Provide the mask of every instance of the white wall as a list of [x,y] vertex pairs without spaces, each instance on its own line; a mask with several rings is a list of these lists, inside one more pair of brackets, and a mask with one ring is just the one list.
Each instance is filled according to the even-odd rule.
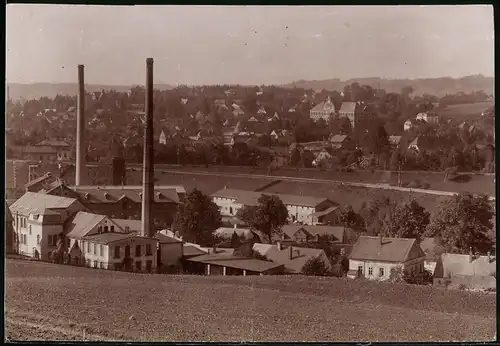
[[[349,270],[356,271],[358,270],[358,266],[362,266],[362,275],[366,278],[376,280],[388,280],[390,276],[391,269],[396,268],[402,266],[403,270],[407,270],[411,271],[413,268],[417,273],[421,273],[423,270],[424,262],[424,258],[419,258],[403,263],[386,262],[370,261],[364,261],[349,259]],[[380,268],[383,268],[383,276],[379,276]],[[369,274],[369,268],[372,268],[372,275]]]
[[[109,252],[108,263],[111,264],[121,263],[125,256],[125,248],[128,244],[130,247],[130,256],[133,261],[132,265],[135,271],[136,262],[141,260],[142,271],[146,270],[146,265],[147,261],[152,261],[152,270],[155,270],[157,267],[157,251],[158,241],[154,239],[146,238],[130,238],[122,240],[109,244]],[[152,253],[150,256],[146,256],[146,244],[150,244],[151,246]],[[114,254],[115,246],[120,246],[119,258],[115,258]],[[136,257],[136,245],[141,245],[141,256]]]
[[[26,227],[21,227],[22,223],[18,222],[14,227],[19,243],[19,252],[29,257],[35,257],[35,249],[39,254],[41,260],[48,260],[50,252],[51,252],[57,248],[53,245],[49,245],[49,235],[51,236],[58,235],[63,232],[63,228],[62,224],[56,225],[42,225],[42,223],[27,216],[19,215],[19,219],[24,218],[26,219]],[[26,236],[26,244],[21,243],[23,236]]]

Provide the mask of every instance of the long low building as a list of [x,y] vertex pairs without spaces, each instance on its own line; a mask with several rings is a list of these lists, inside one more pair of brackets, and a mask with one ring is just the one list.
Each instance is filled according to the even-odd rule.
[[214,203],[217,204],[223,216],[233,216],[237,214],[238,210],[245,206],[254,206],[258,205],[258,200],[263,194],[276,196],[279,197],[287,208],[289,215],[290,222],[301,222],[305,224],[314,225],[324,222],[328,219],[335,222],[337,217],[336,211],[339,206],[327,198],[321,198],[309,196],[300,196],[280,194],[232,189],[225,188],[216,192],[211,195]]

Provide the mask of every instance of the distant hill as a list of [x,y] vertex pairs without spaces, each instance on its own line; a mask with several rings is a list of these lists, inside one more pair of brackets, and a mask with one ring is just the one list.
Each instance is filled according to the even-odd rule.
[[372,78],[363,78],[351,79],[344,81],[337,79],[316,80],[308,81],[302,80],[283,85],[286,89],[295,87],[315,90],[342,91],[345,86],[356,82],[362,85],[368,85],[374,88],[380,88],[390,92],[400,92],[403,87],[411,85],[414,89],[414,95],[421,95],[426,93],[441,97],[447,94],[454,94],[460,92],[468,93],[482,90],[488,94],[494,94],[494,78],[481,75],[472,75],[457,79],[446,77],[440,78],[418,79],[385,79],[376,77]]
[[[77,95],[77,83],[38,83],[30,84],[8,83],[10,95],[11,99],[15,99],[22,98],[26,100],[35,99],[42,97],[54,98],[57,94],[64,95]],[[134,85],[121,85],[117,86],[111,85],[100,85],[86,84],[85,88],[87,92],[91,92],[103,90],[111,90],[113,89],[119,92],[126,92]],[[161,90],[168,90],[175,87],[167,84],[156,84],[154,87]]]

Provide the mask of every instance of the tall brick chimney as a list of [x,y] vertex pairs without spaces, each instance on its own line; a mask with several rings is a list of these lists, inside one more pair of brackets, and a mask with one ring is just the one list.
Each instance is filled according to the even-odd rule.
[[154,201],[154,182],[153,141],[153,58],[147,58],[146,63],[147,73],[146,77],[145,110],[145,117],[144,144],[143,167],[143,180],[141,230],[141,236],[151,237],[155,235],[153,233],[152,214],[152,209]]
[[85,178],[86,166],[86,156],[85,133],[85,97],[84,74],[84,65],[78,65],[78,80],[77,113],[77,125],[76,148],[76,185],[82,185]]

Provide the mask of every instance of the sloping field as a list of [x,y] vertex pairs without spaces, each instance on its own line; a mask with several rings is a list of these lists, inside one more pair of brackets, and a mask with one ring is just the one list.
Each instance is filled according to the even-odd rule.
[[143,275],[12,260],[8,260],[6,268],[6,337],[13,339],[95,339],[149,341],[251,341],[449,341],[493,340],[495,334],[496,296],[456,291],[446,291],[428,287],[386,284],[344,279],[296,277],[222,277]]
[[484,102],[450,105],[441,110],[438,111],[440,116],[452,118],[458,118],[462,120],[467,120],[467,117],[481,116],[479,115],[490,107],[494,105],[494,101],[486,101]]
[[[444,173],[420,172],[402,172],[401,176],[401,180],[408,183],[417,180],[421,183],[426,183],[430,184],[430,189],[443,191],[456,192],[463,192],[482,193],[494,196],[495,192],[494,175],[486,175],[480,174],[468,175],[468,181],[464,182],[453,182],[444,180]],[[397,172],[367,171],[343,172],[323,171],[315,169],[280,169],[273,172],[274,177],[284,176],[342,181],[346,182],[367,183],[378,183],[397,184],[398,180],[398,176]],[[168,167],[166,166],[158,165],[155,177],[161,182],[170,176],[165,173],[161,173],[162,169],[171,171],[188,172],[205,172],[225,174],[267,174],[267,169],[251,167],[211,166],[207,168],[203,167],[194,167],[184,168],[172,166]],[[141,172],[128,170],[127,173],[127,180],[131,179],[141,181],[142,177]]]

